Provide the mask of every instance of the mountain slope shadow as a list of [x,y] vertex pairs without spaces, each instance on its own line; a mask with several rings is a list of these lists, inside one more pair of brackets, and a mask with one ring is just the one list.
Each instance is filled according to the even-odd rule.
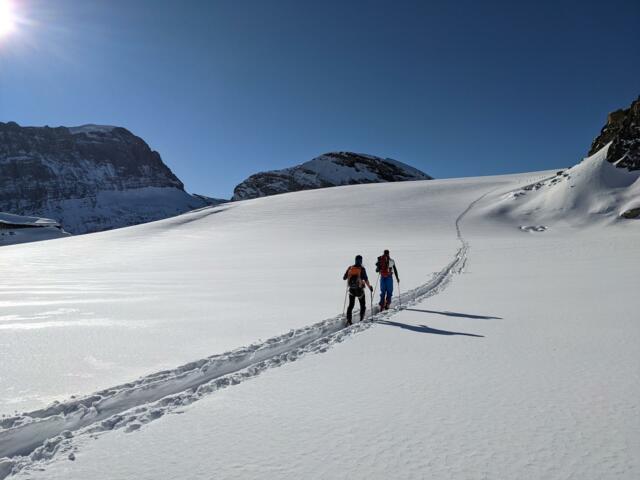
[[180,227],[203,219],[209,216],[222,213],[234,207],[230,205],[225,207],[213,206],[208,206],[188,212],[172,219],[171,223],[161,225],[163,229]]
[[466,318],[475,319],[502,319],[502,317],[490,316],[477,315],[461,313],[457,312],[445,311],[436,311],[432,310],[420,309],[406,308],[407,311],[420,312],[425,313],[429,313],[454,317]]
[[377,323],[385,325],[395,326],[401,328],[420,333],[427,333],[434,334],[451,336],[456,335],[464,336],[477,337],[484,338],[484,336],[475,334],[460,332],[449,331],[445,330],[441,330],[429,327],[425,325],[414,325],[397,322],[386,320],[379,320]]

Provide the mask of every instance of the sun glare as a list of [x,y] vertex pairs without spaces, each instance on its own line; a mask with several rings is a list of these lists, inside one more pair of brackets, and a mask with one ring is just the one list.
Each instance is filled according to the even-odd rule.
[[15,29],[16,23],[16,17],[15,17],[13,5],[11,0],[0,0],[0,37],[3,37],[11,33]]

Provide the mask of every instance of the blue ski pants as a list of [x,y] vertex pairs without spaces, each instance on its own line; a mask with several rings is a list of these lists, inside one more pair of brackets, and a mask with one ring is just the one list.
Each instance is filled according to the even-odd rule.
[[379,305],[382,307],[386,305],[391,303],[392,298],[393,294],[393,276],[384,277],[380,276],[380,300]]

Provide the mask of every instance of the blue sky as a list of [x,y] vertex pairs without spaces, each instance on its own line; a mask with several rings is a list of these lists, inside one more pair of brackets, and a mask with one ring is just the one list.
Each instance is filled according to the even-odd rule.
[[106,0],[12,0],[23,21],[18,30],[0,40],[0,121],[15,121],[23,125],[74,125],[94,123],[121,125],[145,139],[184,182],[188,191],[222,197],[230,197],[233,187],[251,173],[301,163],[329,150],[348,150],[395,158],[413,165],[438,178],[530,171],[568,166],[584,156],[610,110],[626,106],[640,94],[640,1],[588,1],[357,1],[255,0],[230,1]]

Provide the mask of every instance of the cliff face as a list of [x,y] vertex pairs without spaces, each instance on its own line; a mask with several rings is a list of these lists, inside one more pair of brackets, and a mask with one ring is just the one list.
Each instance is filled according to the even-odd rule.
[[65,229],[73,233],[83,233],[120,227],[164,218],[205,205],[202,201],[186,193],[182,183],[162,161],[158,153],[151,150],[145,142],[124,128],[107,126],[87,125],[80,127],[22,127],[12,122],[0,123],[0,211],[23,215],[45,216],[59,221]]
[[594,154],[610,142],[612,143],[607,152],[607,160],[619,167],[626,168],[630,170],[640,170],[640,97],[633,102],[629,108],[615,111],[609,114],[606,125],[602,129],[600,134],[593,142],[588,155]]
[[343,185],[432,179],[430,176],[410,166],[394,160],[349,152],[332,152],[320,156],[300,165],[284,169],[259,173],[249,177],[237,186],[234,190],[233,200],[241,200],[283,193]]

